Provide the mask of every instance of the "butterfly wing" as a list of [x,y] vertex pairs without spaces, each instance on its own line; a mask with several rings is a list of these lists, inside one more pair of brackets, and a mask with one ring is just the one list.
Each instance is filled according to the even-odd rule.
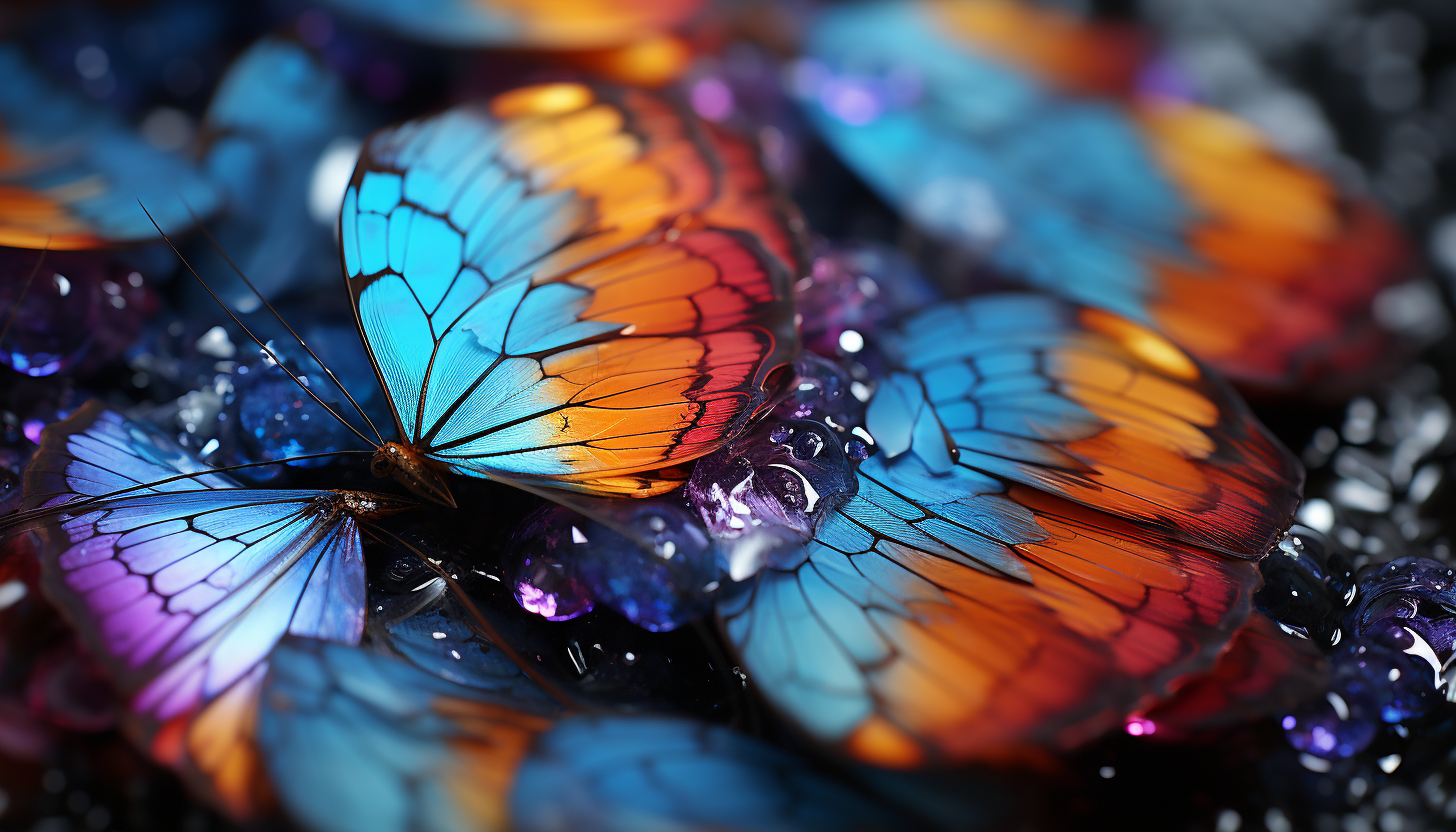
[[219,196],[205,178],[182,156],[158,150],[99,107],[52,83],[28,63],[17,45],[0,45],[0,125],[0,245],[27,248],[81,249],[157,238],[155,229],[137,202],[142,201],[163,229],[172,234],[193,224],[186,206],[203,216],[218,208]]
[[356,644],[363,626],[364,573],[359,532],[352,517],[337,510],[327,492],[246,490],[216,473],[106,498],[123,488],[204,467],[163,435],[122,418],[93,400],[65,422],[48,427],[25,479],[28,504],[47,507],[30,525],[40,534],[42,574],[46,590],[129,701],[131,724],[155,757],[184,771],[235,814],[246,814],[265,798],[252,743],[257,694],[271,649],[286,633]]
[[675,829],[808,830],[890,828],[882,809],[820,776],[791,755],[715,726],[680,719],[645,717],[559,717],[551,711],[527,706],[496,689],[454,684],[399,660],[362,650],[293,639],[278,650],[265,690],[259,737],[283,802],[303,825],[322,832],[361,829],[457,832],[464,830],[602,830]]
[[[1236,380],[1272,387],[1299,384],[1370,336],[1369,303],[1379,289],[1404,275],[1405,251],[1397,233],[1371,204],[1347,198],[1322,177],[1282,157],[1246,125],[1204,108],[1151,98],[1090,96],[1078,80],[1097,79],[1096,65],[1118,65],[1128,53],[1100,32],[1058,15],[1003,0],[934,0],[912,3],[870,2],[837,7],[823,15],[810,34],[807,48],[830,77],[807,104],[811,118],[842,159],[915,225],[982,254],[1000,273],[1053,293],[1150,324]],[[901,75],[915,79],[912,91],[891,82]]]
[[859,469],[858,493],[828,517],[799,559],[767,571],[719,604],[725,631],[758,689],[809,735],[869,762],[902,766],[985,758],[1028,744],[1068,746],[1105,729],[1178,676],[1207,666],[1246,615],[1258,573],[1251,562],[1282,532],[1297,504],[1303,472],[1228,390],[1163,338],[1129,321],[1041,296],[1003,295],[942,304],[908,320],[892,348],[894,367],[870,401],[866,421],[881,450]]
[[461,474],[504,478],[601,493],[655,493],[676,483],[651,474],[714,451],[763,407],[770,372],[786,363],[796,339],[788,286],[796,267],[791,232],[748,148],[649,94],[557,84],[508,92],[486,106],[465,107],[380,132],[369,140],[344,200],[341,235],[346,278],[364,336],[406,442],[433,460]]
[[391,31],[420,40],[448,45],[572,49],[607,47],[635,40],[646,34],[660,32],[683,22],[697,10],[702,0],[479,0],[330,0],[341,11]]
[[[228,211],[212,230],[219,244],[263,295],[272,298],[285,289],[302,292],[310,282],[316,287],[329,277],[335,258],[332,224],[342,195],[342,171],[335,171],[335,193],[323,194],[315,184],[315,172],[326,173],[331,160],[336,168],[341,163],[325,153],[352,145],[366,130],[360,113],[339,73],[299,43],[265,36],[237,57],[219,82],[205,114],[201,133],[207,138],[203,159],[210,179],[227,195]],[[206,251],[192,261],[201,275],[229,273],[230,269],[221,253]],[[253,309],[259,301],[244,285],[218,289],[233,308]]]
[[1200,733],[1289,711],[1328,687],[1328,664],[1321,652],[1311,641],[1284,634],[1273,620],[1258,612],[1252,614],[1210,671],[1181,685],[1172,696],[1143,713],[1138,722],[1142,731],[1168,741],[1187,741]]

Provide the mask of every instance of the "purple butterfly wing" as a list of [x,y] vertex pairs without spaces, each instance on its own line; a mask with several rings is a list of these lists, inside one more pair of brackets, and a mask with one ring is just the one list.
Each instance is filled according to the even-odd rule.
[[[207,469],[169,438],[91,402],[65,422],[49,427],[25,479],[27,508],[51,507],[30,524],[42,540],[41,557],[45,588],[130,700],[130,723],[155,757],[187,773],[232,813],[245,816],[261,799],[261,780],[251,742],[258,690],[272,649],[286,633],[355,645],[362,634],[365,584],[360,535],[355,521],[332,492],[245,489],[221,474],[205,474],[117,495],[118,490]],[[71,510],[59,506],[83,500]]]

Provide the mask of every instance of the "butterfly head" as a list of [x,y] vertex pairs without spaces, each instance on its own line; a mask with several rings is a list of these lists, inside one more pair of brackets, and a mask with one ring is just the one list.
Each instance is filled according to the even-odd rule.
[[410,447],[398,442],[388,442],[378,448],[371,461],[371,472],[377,477],[393,477],[414,493],[426,499],[453,508],[457,507],[455,501],[443,479],[420,454]]

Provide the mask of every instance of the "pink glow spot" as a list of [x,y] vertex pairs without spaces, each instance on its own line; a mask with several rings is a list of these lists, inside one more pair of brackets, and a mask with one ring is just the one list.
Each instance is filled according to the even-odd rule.
[[1138,716],[1133,716],[1128,718],[1124,728],[1129,735],[1136,736],[1142,736],[1155,734],[1156,726],[1154,722],[1145,718]]
[[557,600],[555,595],[546,592],[522,580],[516,586],[515,594],[519,604],[523,609],[550,619],[556,615],[557,607]]
[[22,426],[23,432],[27,439],[36,444],[40,444],[42,431],[45,425],[42,421],[34,419],[24,421]]
[[711,121],[720,121],[728,117],[733,111],[735,105],[733,92],[722,80],[710,77],[700,81],[693,86],[690,95],[690,102],[695,112],[700,116]]

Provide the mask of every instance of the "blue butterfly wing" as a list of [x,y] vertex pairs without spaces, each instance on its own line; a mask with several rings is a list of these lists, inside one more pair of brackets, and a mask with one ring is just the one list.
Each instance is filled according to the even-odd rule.
[[287,633],[355,644],[362,634],[365,579],[358,527],[329,492],[244,489],[215,473],[111,497],[119,489],[204,467],[163,435],[108,411],[94,400],[66,421],[47,428],[25,479],[28,504],[46,509],[27,525],[40,535],[42,576],[48,597],[59,606],[128,700],[129,720],[155,757],[182,770],[234,814],[247,815],[262,797],[251,733],[258,691],[272,647]]
[[597,0],[569,4],[491,0],[330,0],[331,6],[389,31],[423,41],[458,46],[485,46],[583,49],[618,45],[673,26],[686,18],[701,4],[695,0]]
[[219,207],[220,195],[194,166],[181,156],[156,149],[100,107],[53,83],[28,63],[20,48],[12,44],[0,47],[0,123],[0,245],[33,248],[75,249],[157,239],[157,232],[137,202],[141,201],[165,231],[176,234],[194,224],[186,207],[205,217]]
[[522,702],[536,702],[543,708],[553,700],[523,673],[510,658],[493,646],[491,642],[469,625],[470,613],[450,593],[444,580],[436,576],[401,599],[382,600],[374,605],[368,626],[372,641],[414,665],[446,680],[469,687],[496,691]]
[[550,710],[525,705],[496,688],[465,687],[378,653],[292,639],[278,650],[265,690],[259,737],[284,804],[304,826],[324,832],[360,828],[433,832],[500,829],[535,830],[739,829],[744,830],[810,830],[891,828],[881,808],[808,769],[802,760],[726,729],[681,719],[646,717],[558,717]]
[[866,415],[881,452],[859,466],[858,492],[828,517],[803,552],[725,597],[718,610],[744,669],[764,695],[808,735],[868,762],[901,766],[992,757],[1022,745],[1069,746],[1103,730],[1179,675],[1207,666],[1246,614],[1257,573],[1250,562],[1282,532],[1297,504],[1302,471],[1228,390],[1161,337],[1133,323],[1045,297],[1005,295],[942,304],[910,319],[894,341],[895,367],[879,384]]
[[[1036,286],[1137,319],[1144,319],[1154,280],[1136,254],[1141,244],[1163,249],[1169,257],[1178,257],[1180,233],[1192,209],[1166,180],[1127,119],[1112,106],[1065,98],[1026,72],[968,50],[938,30],[930,5],[874,2],[841,6],[823,15],[811,31],[806,51],[836,72],[852,67],[914,67],[924,91],[919,102],[857,117],[831,88],[806,106],[813,122],[844,160],[886,199],[927,230],[989,254],[993,263]],[[1132,239],[1108,233],[1109,226],[1123,229]]]
[[[342,194],[342,181],[332,204],[313,205],[327,165],[348,158],[349,137],[363,134],[362,119],[339,75],[301,44],[266,36],[241,53],[220,81],[204,117],[204,132],[210,137],[203,161],[210,178],[227,197],[228,211],[213,230],[221,248],[228,253],[263,294],[271,298],[285,288],[299,289],[300,281],[321,281],[336,261],[330,236]],[[258,300],[241,285],[225,298],[235,307],[255,308]],[[219,255],[204,254],[219,271],[229,268]],[[340,155],[339,159],[325,156],[327,150]]]
[[493,100],[379,132],[368,141],[342,207],[341,244],[346,279],[363,333],[407,444],[454,472],[605,493],[657,493],[677,484],[653,473],[712,452],[745,424],[766,402],[769,373],[786,361],[796,339],[787,288],[796,262],[791,232],[745,144],[697,123],[692,115],[644,93],[558,84],[517,89]]
[[1234,378],[1263,386],[1287,387],[1369,362],[1382,346],[1369,315],[1370,302],[1380,288],[1409,274],[1404,241],[1374,205],[1346,195],[1324,177],[1280,155],[1257,131],[1227,115],[1186,103],[1137,95],[1126,80],[1102,90],[1089,81],[1103,68],[1133,64],[1141,53],[1101,29],[1029,3],[939,0],[931,2],[864,2],[832,7],[815,20],[806,48],[822,82],[805,85],[805,108],[821,134],[851,168],[914,225],[972,251],[1005,277],[1148,324]]
[[889,814],[885,808],[814,770],[804,759],[722,727],[681,719],[661,717],[577,717],[565,718],[541,738],[520,768],[511,801],[513,819],[519,829],[540,830],[576,829],[621,832],[649,828],[748,830],[861,830],[898,828],[906,819]]

